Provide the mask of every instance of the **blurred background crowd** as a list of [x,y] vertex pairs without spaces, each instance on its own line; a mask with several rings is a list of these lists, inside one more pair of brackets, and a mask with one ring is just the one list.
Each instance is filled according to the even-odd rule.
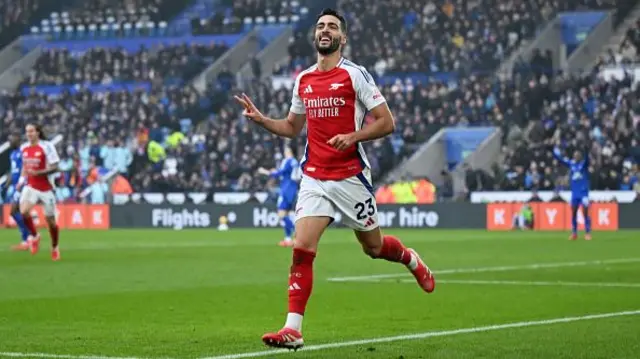
[[[376,79],[395,116],[398,130],[390,137],[364,144],[373,167],[374,181],[380,185],[394,185],[384,181],[388,173],[444,127],[496,126],[502,130],[502,160],[490,170],[465,167],[465,192],[504,190],[564,190],[568,183],[566,170],[551,157],[551,149],[559,143],[568,152],[579,150],[589,153],[592,189],[639,190],[640,168],[640,90],[632,70],[617,78],[604,78],[600,72],[605,66],[638,64],[640,40],[640,20],[626,31],[620,43],[604,53],[592,71],[559,71],[553,67],[552,52],[539,51],[526,61],[519,59],[511,72],[495,74],[498,67],[560,12],[611,9],[625,5],[617,0],[520,1],[474,0],[385,1],[337,0],[337,6],[349,22],[349,42],[344,55],[367,68]],[[29,122],[40,122],[55,141],[62,157],[61,174],[57,180],[61,200],[105,202],[109,192],[235,192],[276,191],[275,183],[257,174],[258,167],[275,168],[281,159],[283,146],[290,146],[299,157],[304,150],[305,136],[287,142],[258,128],[241,116],[241,109],[230,99],[241,87],[267,115],[278,118],[287,116],[292,90],[274,85],[272,77],[291,79],[315,61],[313,47],[309,39],[309,26],[298,26],[281,61],[268,73],[256,66],[251,79],[238,79],[225,69],[199,90],[193,83],[194,78],[226,54],[235,44],[223,39],[137,46],[50,47],[43,51],[14,91],[6,89],[0,94],[0,143]],[[242,34],[247,24],[288,23],[309,15],[310,1],[250,0],[225,1],[113,0],[92,1],[0,0],[0,45],[7,46],[19,35],[30,33],[58,37],[67,41],[92,41],[91,37],[167,36],[188,30],[191,40],[203,36]],[[439,199],[454,197],[448,169],[443,168],[443,183],[431,183],[425,178],[415,179],[415,185],[436,186]],[[114,180],[108,184],[97,179],[110,173]]]

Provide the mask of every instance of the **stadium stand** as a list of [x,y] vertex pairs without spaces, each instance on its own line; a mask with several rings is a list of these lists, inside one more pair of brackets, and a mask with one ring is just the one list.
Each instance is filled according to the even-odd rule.
[[69,1],[58,11],[52,11],[31,27],[31,34],[41,34],[80,39],[88,37],[93,38],[97,36],[109,37],[114,36],[128,36],[162,35],[166,34],[169,20],[185,9],[189,2],[185,1],[157,0],[98,0],[86,2]]
[[[534,36],[538,27],[560,11],[615,7],[616,1],[581,0],[533,3],[482,1],[464,5],[462,1],[434,1],[426,4],[408,1],[370,2],[338,2],[350,20],[350,45],[346,54],[368,68],[374,74],[398,121],[395,135],[365,144],[376,181],[445,126],[497,126],[506,129],[533,127],[524,135],[515,149],[505,146],[505,165],[491,173],[467,168],[467,190],[563,188],[563,174],[548,157],[548,148],[559,135],[572,147],[589,146],[602,153],[593,164],[597,175],[619,170],[618,179],[597,178],[597,188],[624,188],[636,185],[638,158],[638,122],[633,111],[638,98],[634,81],[608,82],[591,75],[579,78],[551,77],[544,69],[550,69],[550,53],[537,53],[529,63],[521,63],[513,76],[494,77],[490,72],[524,40]],[[61,183],[60,198],[77,200],[82,189],[96,185],[88,200],[100,202],[108,190],[94,180],[99,175],[113,170],[126,179],[125,192],[243,191],[274,190],[274,183],[256,174],[257,167],[275,167],[283,145],[290,145],[299,156],[304,149],[305,135],[288,143],[249,124],[229,96],[237,90],[231,73],[222,72],[203,94],[185,83],[226,49],[223,45],[197,45],[186,44],[132,51],[97,48],[78,53],[62,49],[47,50],[23,84],[21,92],[0,95],[0,114],[4,120],[1,139],[31,120],[44,123],[48,132],[64,136],[59,146],[67,164]],[[294,22],[309,12],[304,1],[197,1],[178,8],[171,2],[157,0],[148,8],[137,2],[122,4],[104,1],[57,14],[77,29],[91,23],[167,22],[167,30],[181,21],[170,19],[172,13],[189,22],[189,31],[195,35],[239,32],[241,25]],[[244,89],[269,116],[284,117],[289,110],[290,90],[285,87],[274,88],[271,78],[252,82]],[[292,78],[312,61],[308,32],[299,30],[289,45],[289,59],[274,74]],[[407,179],[396,186],[401,195],[388,191],[388,198],[405,195],[407,201],[430,201],[453,196],[446,182],[435,194],[428,179]],[[95,91],[80,88],[48,94],[36,92],[32,86],[86,83],[103,83],[112,81],[131,82],[127,90]],[[129,4],[149,10],[118,15],[113,9],[126,9]],[[407,188],[422,188],[419,200],[407,195]],[[631,30],[625,46],[635,46],[634,34]],[[366,30],[376,28],[381,36],[370,36]],[[86,18],[88,9],[98,16]],[[381,186],[383,192],[395,185]],[[231,87],[221,87],[222,79]],[[182,81],[164,81],[175,77]],[[608,111],[616,116],[602,116]]]
[[247,27],[255,25],[274,24],[294,24],[309,13],[308,7],[304,6],[305,1],[259,0],[246,0],[234,1],[224,0],[219,2],[219,7],[225,10],[217,11],[212,13],[200,12],[193,15],[190,23],[193,34],[211,34],[234,33],[238,32]]
[[[629,190],[640,180],[638,166],[640,162],[640,122],[637,115],[637,106],[639,95],[636,79],[629,76],[620,81],[615,79],[607,81],[596,76],[573,79],[561,87],[551,92],[541,116],[532,129],[528,141],[524,141],[514,150],[507,152],[505,167],[495,173],[496,183],[500,189],[517,190],[566,188],[568,181],[565,169],[550,156],[553,145],[560,144],[567,148],[568,154],[572,154],[574,150],[589,151],[591,160],[591,183],[593,189]],[[477,186],[471,185],[470,190]]]
[[[510,2],[491,0],[468,2],[463,0],[418,2],[408,1],[394,1],[375,3],[361,0],[337,2],[350,23],[347,56],[358,60],[360,64],[379,76],[389,73],[414,73],[444,75],[453,73],[463,76],[472,72],[486,72],[492,70],[526,39],[535,36],[538,27],[554,17],[558,12],[585,9],[614,9],[620,1],[614,0],[586,0],[527,2]],[[313,61],[313,50],[308,44],[309,33],[301,29],[296,35],[295,46],[291,46],[289,54],[291,60],[287,67],[277,69],[277,73],[298,72]],[[376,29],[377,36],[371,36],[370,29]]]
[[214,42],[206,45],[192,44],[184,44],[176,46],[160,46],[152,49],[140,48],[138,52],[132,53],[122,48],[109,49],[93,48],[83,53],[77,54],[65,49],[50,49],[42,54],[31,73],[23,82],[21,86],[48,85],[57,85],[79,83],[88,84],[109,84],[115,82],[151,81],[161,77],[165,80],[172,79],[176,81],[189,81],[228,50],[228,46],[223,43],[218,44]]
[[640,20],[638,20],[633,27],[627,30],[623,41],[618,47],[617,51],[609,50],[604,58],[600,58],[600,65],[625,65],[638,63],[640,60],[640,53],[638,53],[638,49],[640,49]]
[[74,0],[59,0],[55,1],[39,0],[0,0],[0,48],[4,47],[13,41],[19,36],[24,34],[29,30],[29,26],[35,21],[58,9],[62,6],[73,3]]

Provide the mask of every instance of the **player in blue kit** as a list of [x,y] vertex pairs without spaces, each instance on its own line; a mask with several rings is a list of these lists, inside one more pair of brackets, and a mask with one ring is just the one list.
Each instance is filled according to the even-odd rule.
[[589,161],[589,156],[588,151],[584,151],[584,155],[579,151],[575,151],[572,160],[562,155],[560,148],[556,146],[553,151],[553,155],[558,161],[566,166],[570,169],[570,178],[571,198],[572,218],[571,222],[572,226],[572,232],[569,240],[577,240],[578,213],[578,209],[582,206],[585,223],[585,240],[591,240],[591,219],[589,213],[589,194],[590,184]]
[[285,147],[284,152],[284,157],[278,169],[269,170],[262,168],[257,169],[259,173],[278,179],[280,183],[280,188],[277,204],[278,214],[281,219],[281,223],[284,229],[285,235],[284,240],[279,243],[280,246],[287,247],[293,247],[293,242],[292,238],[295,226],[289,214],[294,208],[301,178],[301,173],[299,164],[290,148]]
[[23,180],[21,177],[22,166],[21,135],[19,134],[15,133],[10,135],[9,142],[11,147],[10,162],[11,173],[9,179],[7,195],[11,197],[11,215],[20,231],[22,240],[20,244],[13,247],[14,250],[24,251],[29,250],[29,246],[27,240],[29,233],[25,225],[22,215],[19,210],[20,195],[20,191],[23,184]]

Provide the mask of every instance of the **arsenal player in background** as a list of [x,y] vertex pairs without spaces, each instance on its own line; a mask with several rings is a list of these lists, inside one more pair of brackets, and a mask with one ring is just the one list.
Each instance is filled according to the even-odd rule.
[[60,252],[58,247],[59,239],[59,228],[57,224],[55,215],[56,207],[56,199],[51,175],[58,171],[59,157],[54,145],[46,139],[40,125],[34,124],[27,124],[26,129],[27,143],[23,144],[21,148],[23,164],[22,175],[19,182],[20,186],[24,185],[21,194],[19,207],[24,219],[24,223],[29,233],[28,242],[31,253],[34,255],[39,251],[40,235],[36,229],[30,212],[36,204],[42,204],[52,242],[52,258],[55,262],[60,259]]
[[[365,253],[373,258],[400,263],[408,268],[424,291],[431,292],[435,289],[435,280],[431,272],[414,250],[406,248],[397,237],[382,234],[378,223],[376,202],[371,183],[370,166],[361,143],[390,135],[394,130],[394,120],[385,99],[366,70],[341,56],[341,52],[347,41],[347,25],[345,19],[334,10],[326,9],[317,18],[314,41],[317,52],[317,64],[299,74],[293,88],[292,103],[288,117],[283,120],[270,119],[263,115],[246,95],[235,97],[244,108],[244,115],[271,132],[280,136],[291,138],[299,134],[306,123],[308,143],[300,164],[303,174],[296,206],[295,240],[289,278],[289,309],[284,328],[277,332],[265,334],[262,339],[267,346],[297,349],[303,346],[302,321],[313,284],[313,265],[320,237],[336,216],[338,212],[342,213],[343,223],[353,229]],[[364,116],[369,111],[375,121],[363,128]]]

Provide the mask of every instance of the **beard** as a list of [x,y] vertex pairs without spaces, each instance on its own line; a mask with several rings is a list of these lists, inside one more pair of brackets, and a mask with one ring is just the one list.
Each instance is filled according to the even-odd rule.
[[340,46],[340,38],[338,37],[336,38],[332,38],[330,43],[328,46],[324,46],[324,47],[320,45],[320,39],[316,38],[314,42],[315,47],[318,53],[324,56],[326,56],[334,53],[339,50]]

